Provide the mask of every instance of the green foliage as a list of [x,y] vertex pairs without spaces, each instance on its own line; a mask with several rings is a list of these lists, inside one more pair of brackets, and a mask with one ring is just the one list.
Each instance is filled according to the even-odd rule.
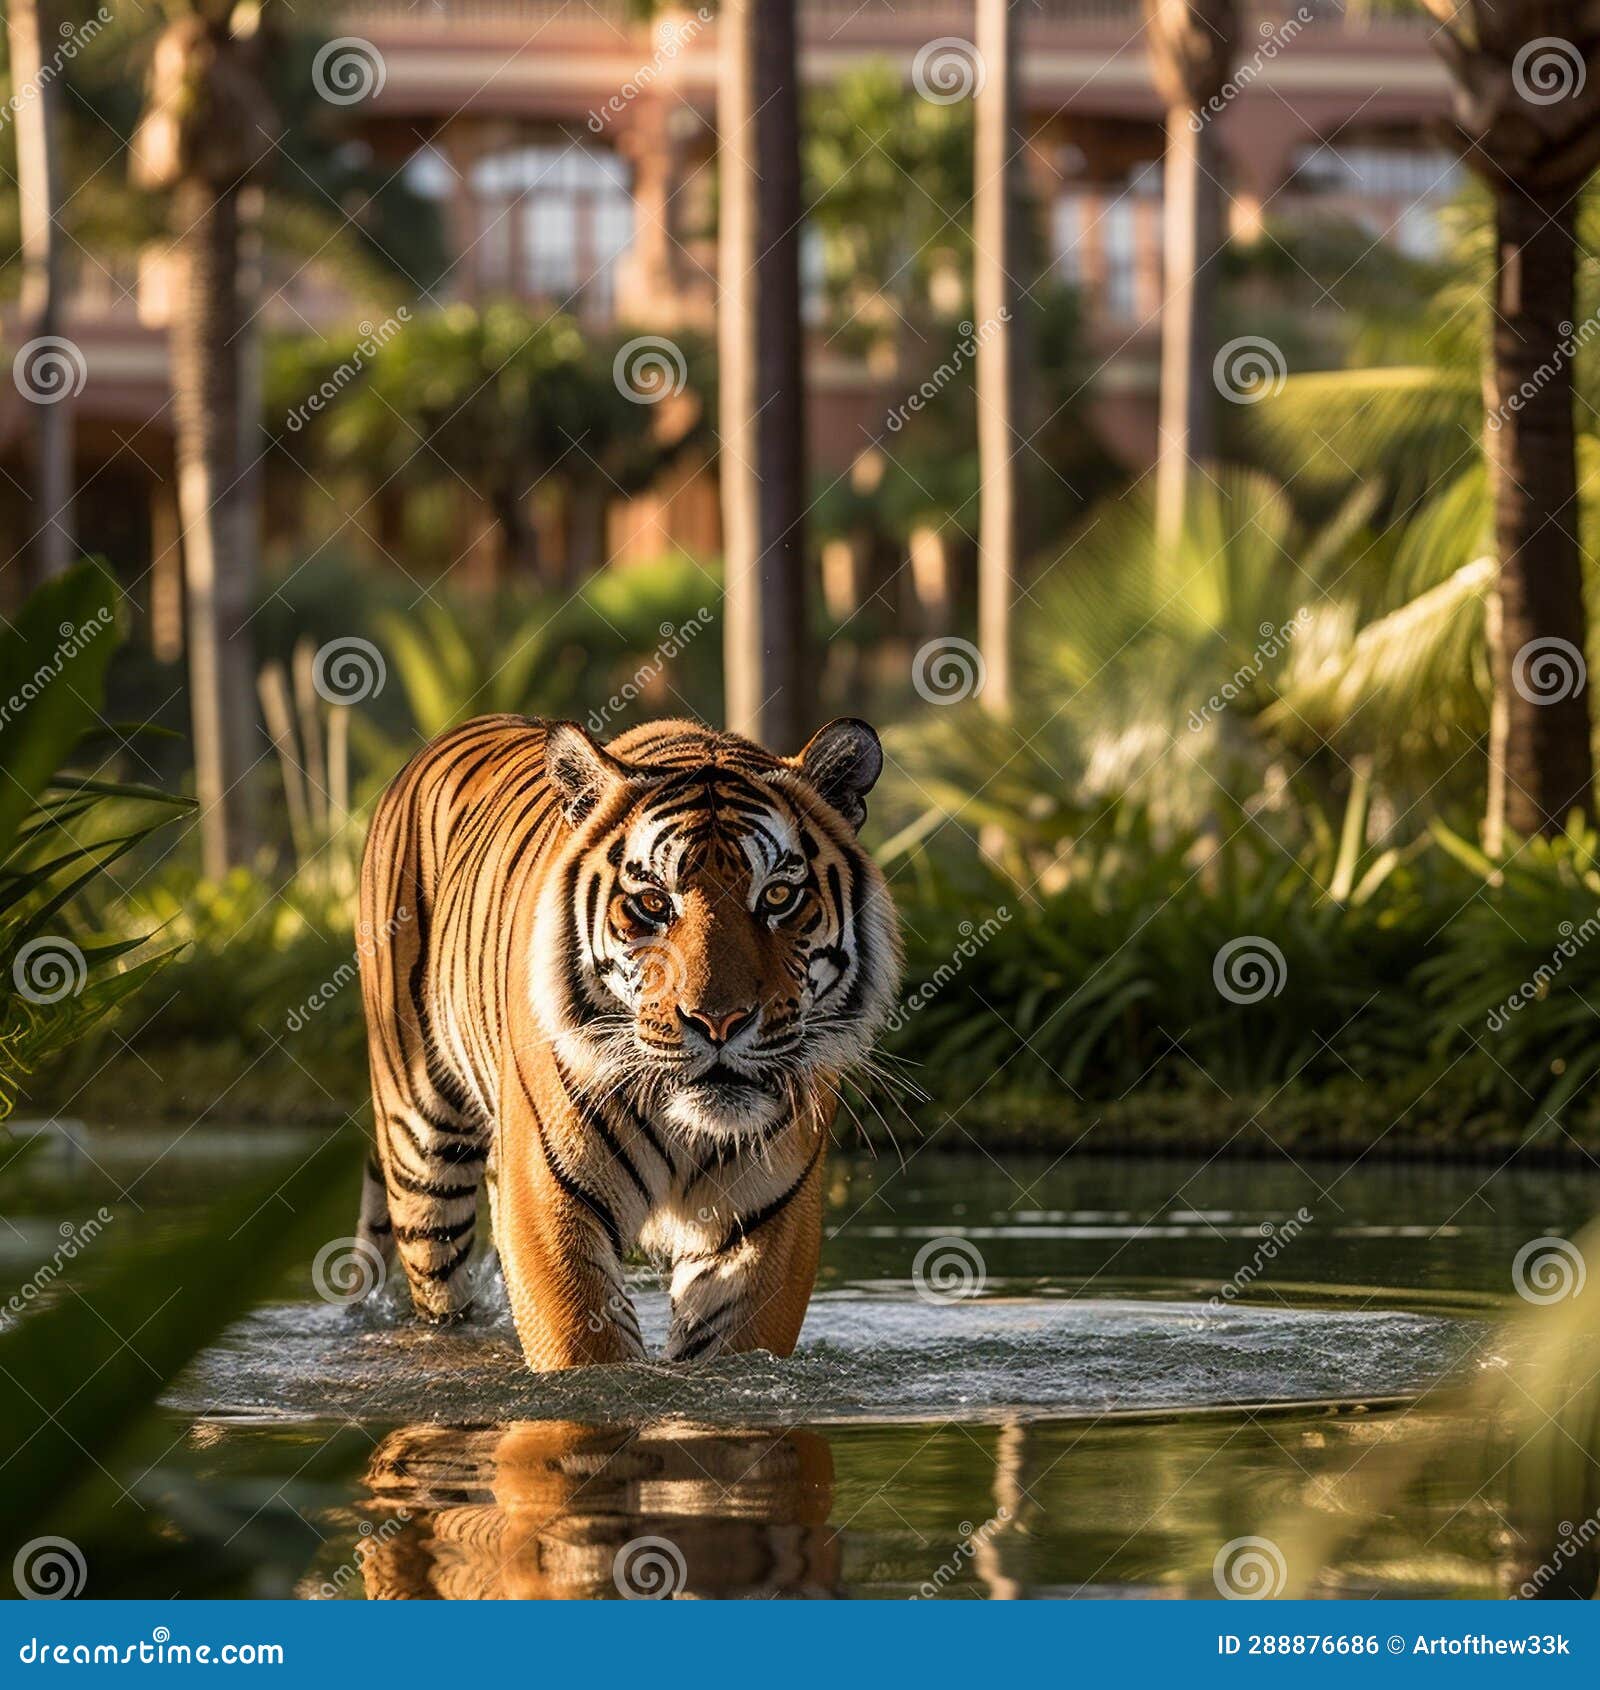
[[[356,1141],[336,1135],[307,1156],[255,1186],[219,1197],[202,1226],[156,1236],[124,1215],[85,1258],[90,1271],[31,1317],[0,1328],[0,1413],[25,1461],[15,1462],[0,1507],[0,1530],[7,1565],[23,1542],[59,1533],[81,1549],[89,1572],[85,1594],[244,1595],[258,1588],[260,1562],[275,1563],[283,1585],[315,1552],[314,1534],[290,1530],[291,1501],[274,1498],[254,1525],[260,1497],[229,1496],[224,1488],[202,1500],[158,1468],[171,1436],[152,1418],[155,1405],[193,1358],[274,1289],[290,1267],[305,1275],[316,1249],[346,1226],[355,1195]],[[326,1452],[299,1484],[347,1473],[371,1445],[361,1438]]]
[[80,944],[73,917],[84,895],[120,861],[168,822],[183,802],[151,790],[61,771],[97,728],[107,662],[115,645],[114,586],[98,568],[87,563],[30,596],[15,626],[0,631],[0,680],[5,691],[6,732],[0,736],[0,965],[6,985],[0,1000],[0,1119],[11,1112],[24,1079],[45,1059],[64,1048],[146,983],[171,955],[169,951],[119,970],[113,966],[145,942],[143,934]]
[[[609,498],[638,492],[679,456],[708,440],[714,419],[715,372],[700,338],[681,333],[663,363],[638,363],[637,351],[619,373],[618,360],[636,333],[625,328],[587,335],[573,318],[501,300],[480,308],[464,304],[422,312],[357,339],[306,338],[279,343],[273,350],[266,385],[266,409],[282,449],[336,471],[352,469],[378,485],[469,487],[487,503],[502,529],[510,563],[533,562],[525,500],[546,482],[569,492]],[[678,395],[657,403],[639,403],[638,391],[653,392],[659,380]]]
[[901,71],[890,64],[869,64],[818,91],[810,100],[803,148],[809,225],[819,236],[823,285],[831,327],[843,345],[861,354],[916,343],[932,320],[954,321],[968,306],[971,242],[971,202],[974,177],[972,111],[968,101],[943,104],[907,98]]

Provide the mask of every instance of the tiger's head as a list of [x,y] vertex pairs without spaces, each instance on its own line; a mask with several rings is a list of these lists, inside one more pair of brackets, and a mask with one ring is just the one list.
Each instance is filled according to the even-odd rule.
[[545,883],[533,931],[534,1009],[570,1081],[588,1093],[626,1093],[646,1117],[684,1133],[722,1140],[763,1136],[784,1124],[813,1083],[833,1084],[868,1055],[898,988],[899,931],[884,878],[856,838],[883,761],[878,736],[868,724],[847,717],[820,729],[796,758],[775,757],[749,741],[684,722],[649,723],[602,748],[575,723],[548,726],[545,764],[571,836]]

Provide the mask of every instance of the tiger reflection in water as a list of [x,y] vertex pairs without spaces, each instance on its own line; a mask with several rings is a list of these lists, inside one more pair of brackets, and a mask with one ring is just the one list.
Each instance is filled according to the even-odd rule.
[[428,1424],[400,1428],[379,1445],[367,1473],[375,1529],[359,1551],[368,1598],[525,1599],[644,1597],[831,1597],[840,1594],[838,1535],[827,1526],[833,1498],[833,1460],[826,1440],[810,1431],[719,1431],[686,1427],[610,1428],[567,1422],[525,1422],[474,1431]]

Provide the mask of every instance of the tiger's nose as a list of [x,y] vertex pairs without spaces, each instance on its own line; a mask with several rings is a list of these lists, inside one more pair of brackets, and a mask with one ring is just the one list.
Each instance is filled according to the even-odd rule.
[[714,1044],[725,1044],[755,1016],[753,1007],[740,1008],[726,1011],[712,1011],[701,1009],[686,1009],[679,1005],[678,1014],[684,1026],[693,1025]]

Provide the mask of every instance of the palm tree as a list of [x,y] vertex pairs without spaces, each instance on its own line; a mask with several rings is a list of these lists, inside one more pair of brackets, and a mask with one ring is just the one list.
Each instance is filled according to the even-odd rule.
[[[1580,668],[1587,630],[1579,533],[1573,396],[1577,197],[1600,161],[1600,3],[1581,0],[1422,0],[1440,26],[1433,38],[1455,77],[1454,118],[1467,161],[1488,183],[1494,202],[1496,253],[1489,353],[1483,378],[1490,425],[1485,437],[1493,500],[1497,577],[1489,619],[1494,696],[1490,725],[1486,844],[1497,850],[1505,827],[1520,835],[1559,831],[1571,810],[1592,811],[1593,764],[1588,699]],[[1568,684],[1543,685],[1552,668],[1568,676]]]
[[1164,268],[1159,438],[1156,469],[1158,535],[1174,544],[1182,529],[1184,500],[1192,468],[1214,452],[1213,319],[1217,254],[1224,238],[1219,152],[1208,109],[1221,96],[1231,68],[1238,27],[1238,0],[1144,0],[1146,33],[1156,85],[1167,107],[1163,182]]
[[230,0],[187,0],[154,44],[145,109],[132,147],[135,184],[167,192],[176,275],[169,329],[179,507],[186,580],[186,613],[193,738],[204,868],[215,877],[248,855],[253,845],[247,776],[256,758],[255,672],[248,621],[253,602],[257,483],[242,450],[241,362],[249,310],[240,288],[241,194],[271,156],[277,126],[261,75],[265,6],[235,9]]
[[798,256],[801,213],[795,0],[726,0],[719,12],[719,306],[720,470],[725,554],[726,726],[782,750],[797,749],[813,725],[814,667],[807,659],[804,559],[805,420]]
[[1011,619],[1018,563],[1017,316],[1019,139],[1017,133],[1017,25],[1013,0],[977,0],[977,48],[983,75],[976,102],[974,225],[974,299],[979,338],[976,376],[980,489],[979,522],[979,643],[986,671],[980,699],[993,714],[1005,716],[1011,701]]
[[[28,340],[54,338],[59,334],[63,290],[62,239],[58,221],[61,199],[58,109],[60,92],[54,72],[44,73],[42,42],[57,40],[47,0],[12,0],[7,15],[13,94],[26,90],[32,95],[16,103],[18,174],[22,271],[18,313]],[[46,397],[33,403],[39,576],[46,579],[62,574],[73,560],[75,549],[72,521],[73,442],[71,377],[63,376],[66,386],[51,387]]]

